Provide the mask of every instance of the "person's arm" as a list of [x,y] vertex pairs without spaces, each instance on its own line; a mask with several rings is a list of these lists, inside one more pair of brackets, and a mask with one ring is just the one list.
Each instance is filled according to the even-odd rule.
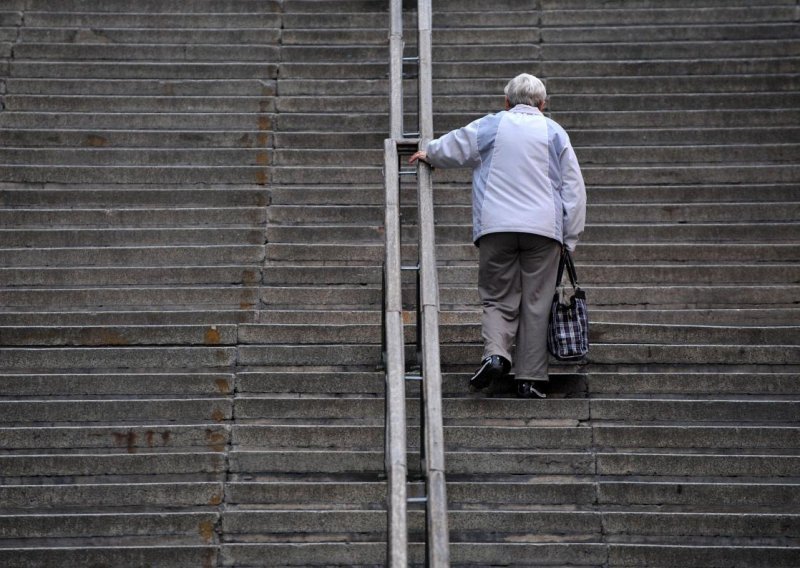
[[563,241],[569,251],[573,252],[584,230],[586,207],[586,195],[584,182],[578,161],[571,144],[567,142],[561,154],[560,159],[562,183]]
[[437,139],[430,141],[424,151],[419,151],[412,155],[408,163],[413,163],[417,160],[423,160],[435,167],[446,168],[473,167],[481,162],[477,144],[477,120],[463,127],[452,131]]

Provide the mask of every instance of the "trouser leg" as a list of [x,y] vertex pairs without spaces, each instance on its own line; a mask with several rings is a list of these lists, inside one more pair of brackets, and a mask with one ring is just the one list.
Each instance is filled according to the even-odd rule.
[[548,375],[548,354],[546,342],[547,327],[552,300],[555,289],[561,246],[557,241],[538,235],[520,234],[520,265],[521,297],[519,323],[516,341],[516,358],[515,373],[517,379],[528,380],[546,380]]
[[484,358],[493,355],[499,355],[511,361],[510,351],[517,332],[521,288],[519,270],[519,260],[517,248],[518,233],[493,233],[481,237],[479,251],[479,277],[478,288],[483,310],[482,317],[482,335],[484,343]]

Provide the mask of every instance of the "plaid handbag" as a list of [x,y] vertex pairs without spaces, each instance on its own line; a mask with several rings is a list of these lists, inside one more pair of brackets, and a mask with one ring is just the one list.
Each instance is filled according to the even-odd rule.
[[[556,291],[553,298],[548,325],[547,343],[549,352],[557,359],[563,361],[574,361],[582,359],[587,355],[589,350],[588,331],[588,316],[585,293],[578,285],[574,264],[568,250],[564,247],[560,261],[556,286]],[[562,283],[563,272],[566,266],[572,287],[571,296]]]

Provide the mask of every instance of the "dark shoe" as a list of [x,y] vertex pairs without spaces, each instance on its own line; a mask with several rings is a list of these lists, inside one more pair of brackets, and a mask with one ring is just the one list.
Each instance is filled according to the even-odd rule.
[[492,355],[483,360],[481,366],[470,379],[469,383],[471,390],[480,390],[488,386],[492,381],[501,377],[509,372],[511,363],[503,357],[498,355]]
[[533,381],[522,381],[518,381],[517,390],[517,396],[521,398],[546,398],[547,395],[535,388]]

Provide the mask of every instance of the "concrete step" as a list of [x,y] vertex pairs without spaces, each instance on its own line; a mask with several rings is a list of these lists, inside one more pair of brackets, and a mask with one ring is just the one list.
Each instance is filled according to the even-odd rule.
[[[445,426],[445,438],[448,449],[522,449],[529,448],[552,449],[584,449],[594,442],[599,448],[609,450],[622,448],[639,449],[738,449],[742,451],[790,451],[797,448],[800,428],[793,426],[747,426],[738,424],[725,426],[671,425],[648,426],[636,425],[610,425],[600,424],[590,427],[525,427]],[[383,441],[383,428],[379,426],[317,425],[240,425],[234,429],[233,438],[235,444],[252,448],[329,448],[362,450],[379,447]],[[419,448],[419,430],[411,426],[407,433],[409,448]],[[190,440],[199,446],[201,441]]]
[[[365,28],[337,28],[285,29],[281,39],[283,45],[300,45],[347,46],[384,45],[387,34],[382,30],[371,27]],[[534,27],[462,27],[458,28],[436,28],[432,30],[432,42],[438,46],[460,45],[500,44],[506,43],[511,32],[522,43],[538,43],[541,35],[541,29]],[[416,37],[404,37],[409,47],[416,44]],[[434,57],[440,57],[435,52]]]
[[[768,91],[773,92],[785,91],[797,83],[798,76],[794,73],[780,75],[750,76],[709,74],[690,76],[658,75],[645,75],[638,77],[610,77],[606,78],[590,77],[552,77],[547,80],[547,88],[554,94],[607,94],[611,93],[624,94],[655,94],[669,89],[679,94],[706,94],[711,93],[720,94],[736,92],[743,93]],[[639,33],[639,28],[630,28]],[[451,85],[457,85],[457,81],[452,81]],[[554,95],[554,102],[559,98]],[[696,28],[706,30],[703,26]]]
[[[221,422],[232,418],[232,401],[226,398],[156,398],[142,397],[135,399],[117,399],[31,400],[25,399],[0,401],[5,413],[1,421],[7,424],[27,424],[103,422],[117,424],[122,433],[119,438],[128,440],[127,427],[120,424],[126,422],[153,422],[168,420],[191,422]],[[215,443],[215,451],[222,451],[220,443]]]
[[[182,10],[191,13],[239,13],[253,11],[264,13],[280,13],[280,3],[275,0],[269,0],[265,2],[259,2],[252,0],[233,0],[228,2],[219,0],[168,0],[164,2],[145,0],[141,5],[137,5],[137,10],[146,13],[158,12],[171,13]],[[45,0],[35,0],[28,4],[29,9],[41,12],[72,12],[131,13],[131,5],[123,0],[112,0],[105,2],[94,0],[67,0],[55,6]]]
[[598,475],[665,476],[681,476],[701,478],[705,476],[738,477],[759,477],[766,480],[773,480],[792,476],[792,468],[797,466],[798,455],[770,455],[702,454],[672,454],[620,453],[608,454],[598,453],[596,465]]
[[[731,59],[699,59],[685,60],[658,59],[644,60],[628,59],[598,62],[594,61],[563,61],[555,62],[545,61],[538,64],[534,53],[526,63],[534,66],[531,70],[535,75],[574,77],[636,76],[643,75],[671,75],[678,60],[688,75],[708,75],[755,74],[776,75],[796,73],[797,65],[796,57],[735,60]],[[353,79],[381,79],[387,71],[387,63],[287,63],[280,65],[281,73],[293,79],[335,79],[344,76]],[[440,78],[458,78],[487,77],[486,65],[476,61],[440,62],[433,61],[433,74]],[[514,68],[519,62],[496,62],[489,76],[500,77],[513,76]],[[146,77],[147,70],[130,66],[127,75],[99,75],[99,69],[90,76],[100,77],[134,78],[134,70]],[[34,63],[26,63],[15,75],[29,77],[36,68]],[[69,69],[54,76],[69,77]],[[262,70],[263,76],[270,76],[266,64]],[[232,75],[236,78],[245,78],[241,75]],[[23,65],[15,62],[15,68]]]
[[224,265],[233,262],[247,264],[258,264],[264,257],[264,247],[255,245],[207,245],[185,246],[165,247],[113,247],[79,248],[0,249],[0,266],[66,266],[70,267],[85,266],[156,266],[212,264]]
[[252,309],[258,304],[259,287],[219,286],[176,286],[172,287],[88,288],[46,288],[1,290],[6,307],[26,308],[38,310],[78,308],[95,308],[109,310],[129,311],[137,307],[147,309],[159,305],[172,309],[179,307],[186,309]]
[[[290,566],[307,566],[322,565],[373,566],[382,565],[385,560],[385,543],[362,543],[284,544],[230,544],[225,546],[222,551],[226,565],[262,565],[263,559],[280,557]],[[450,548],[451,561],[456,565],[490,565],[503,559],[506,564],[512,566],[521,566],[529,563],[532,556],[552,566],[600,565],[607,556],[604,545],[576,543],[562,544],[481,544],[453,543]],[[423,543],[411,544],[409,558],[411,562],[423,563],[425,555]]]
[[[592,164],[623,164],[629,166],[665,163],[686,164],[705,164],[712,162],[722,165],[726,164],[795,162],[800,154],[799,146],[795,144],[783,144],[769,145],[756,145],[730,146],[664,146],[632,147],[628,146],[608,147],[576,147],[575,151],[582,164],[588,167]],[[321,166],[336,166],[344,168],[360,160],[367,164],[378,162],[382,153],[377,150],[360,149],[356,150],[341,150],[333,155],[328,149],[276,149],[273,154],[267,150],[264,159],[278,166],[299,166],[305,164],[313,164]],[[252,163],[254,153],[246,151],[220,150],[219,161],[226,160],[229,154],[234,157],[239,156],[242,162]],[[0,159],[11,161],[16,158],[16,152],[11,149],[0,154]],[[180,160],[181,156],[177,150],[166,153],[171,159]],[[90,153],[103,156],[102,151],[94,150]],[[132,157],[137,156],[134,150],[128,150]],[[60,159],[68,160],[72,157],[68,154]]]
[[[432,24],[435,29],[450,28],[497,27],[504,28],[539,28],[539,13],[529,8],[498,12],[488,19],[483,12],[457,10],[445,12],[435,11],[432,16]],[[385,13],[375,12],[323,13],[315,11],[305,13],[284,13],[282,20],[285,29],[305,30],[310,29],[388,29],[388,19]],[[413,14],[407,13],[404,16],[404,27],[410,30],[415,18]]]
[[[33,192],[17,192],[10,190],[3,193],[9,205],[19,205],[0,210],[0,219],[5,227],[25,227],[50,228],[54,226],[115,228],[134,227],[202,227],[241,226],[260,227],[266,222],[266,207],[215,207],[213,202],[225,196],[197,196],[196,201],[212,201],[197,207],[191,206],[191,200],[184,206],[167,207],[167,203],[161,203],[170,194],[161,190],[153,193],[134,191],[129,196],[119,195],[120,203],[103,207],[109,197],[107,190],[96,192],[77,193],[71,192],[45,192],[41,194]],[[75,199],[74,208],[66,208],[69,204],[63,202],[71,198]],[[152,206],[143,207],[152,200]],[[179,195],[173,194],[173,199],[178,199]]]
[[216,562],[218,551],[216,547],[208,545],[190,545],[181,544],[169,546],[131,546],[109,547],[98,546],[23,548],[0,548],[0,561],[7,566],[16,568],[29,567],[43,567],[55,561],[59,566],[76,568],[90,563],[94,565],[118,565],[143,566],[156,563],[165,567],[196,566],[208,565],[212,562]]
[[[589,369],[584,390],[602,398],[644,396],[681,397],[696,398],[708,395],[727,398],[745,393],[778,397],[800,394],[800,388],[792,371],[761,372],[741,370],[723,371],[676,367],[668,369],[635,372],[628,369],[616,369],[612,368]],[[240,371],[237,375],[237,385],[239,393],[288,393],[299,395],[319,395],[323,393],[358,394],[369,396],[382,396],[384,385],[384,375],[377,371],[330,372],[325,370],[293,369],[281,370]],[[475,369],[471,367],[463,373],[444,372],[442,391],[452,398],[464,395],[469,378]],[[569,377],[552,375],[551,384],[568,383]],[[84,384],[91,379],[73,376],[69,379]],[[408,397],[415,396],[414,385],[408,385]],[[24,389],[15,383],[9,387]]]
[[141,228],[129,229],[118,227],[105,229],[89,228],[67,228],[62,226],[58,228],[16,229],[0,229],[0,239],[7,248],[46,248],[50,247],[67,248],[77,248],[99,246],[149,246],[192,245],[212,244],[216,246],[225,245],[259,245],[265,242],[264,228],[239,227],[179,228]]
[[[383,471],[383,451],[353,451],[341,452],[326,450],[291,450],[266,451],[232,451],[229,455],[231,473],[250,473],[273,472],[282,474],[312,471],[323,474],[357,474],[376,475]],[[488,452],[447,452],[448,474],[453,475],[502,474],[551,475],[568,474],[585,475],[590,474],[594,465],[592,456],[582,453],[542,452],[522,450],[518,451]],[[418,455],[410,451],[408,458],[410,463],[418,463]],[[790,460],[785,462],[786,469],[792,465]]]
[[[276,28],[261,28],[257,27],[229,29],[152,28],[154,29],[97,28],[89,29],[67,26],[62,28],[56,27],[24,27],[19,30],[19,41],[28,44],[37,45],[68,44],[90,44],[111,47],[118,45],[147,44],[186,44],[190,48],[205,48],[224,45],[277,45],[280,41],[280,31]],[[243,60],[248,57],[243,53],[237,53]],[[93,9],[102,9],[102,4]]]
[[[741,76],[737,74],[701,74],[688,76],[658,75],[595,77],[572,77],[559,74],[545,79],[551,95],[566,94],[653,93],[662,92],[668,88],[677,93],[710,93],[787,91],[797,84],[798,76],[793,72],[779,75]],[[339,79],[312,79],[302,80],[281,78],[282,95],[300,96],[312,96],[318,92],[327,96],[338,96],[379,95],[388,91],[387,79],[376,77],[356,82]],[[465,79],[448,77],[436,78],[432,80],[432,94],[443,96],[502,93],[504,85],[507,81],[500,78],[472,77]],[[404,84],[404,93],[413,94],[416,87],[409,81]],[[438,129],[438,117],[435,125]]]
[[58,369],[149,369],[184,368],[195,369],[228,367],[236,361],[236,347],[98,347],[96,348],[0,348],[0,368],[4,370],[16,369],[20,370],[31,369],[47,370]]
[[[646,127],[650,129],[669,129],[680,123],[685,128],[697,127],[708,128],[730,128],[737,126],[747,128],[792,127],[790,108],[783,106],[763,110],[760,122],[750,115],[724,108],[694,109],[635,109],[582,111],[563,106],[551,113],[552,117],[569,131],[636,129]],[[277,130],[284,132],[300,132],[335,131],[374,133],[387,131],[388,119],[385,113],[368,113],[350,114],[330,112],[295,112],[278,115],[276,119]],[[440,112],[435,117],[435,135],[441,135],[452,129],[461,127],[486,112],[482,111]],[[28,126],[23,113],[14,113],[6,117],[4,123],[9,124],[13,120],[23,126]],[[52,116],[46,126],[65,127],[65,117]],[[239,123],[231,121],[228,127],[233,127]],[[639,97],[634,100],[638,103],[645,99]],[[608,98],[609,105],[617,103]],[[53,123],[57,118],[61,122]],[[104,122],[96,126],[105,126]]]
[[79,167],[94,166],[104,167],[108,164],[114,164],[113,168],[123,168],[129,166],[144,168],[151,166],[184,166],[196,165],[205,169],[237,163],[244,167],[251,166],[266,166],[273,162],[273,151],[265,148],[251,149],[193,149],[189,150],[152,148],[144,149],[95,148],[77,149],[12,148],[0,149],[0,161],[5,164],[21,164],[26,165],[32,162],[38,165],[67,166],[74,165]]
[[[578,511],[573,512],[489,510],[485,511],[450,511],[448,517],[452,542],[490,542],[490,536],[499,537],[516,534],[533,529],[537,534],[576,538],[587,541],[591,536],[598,540],[601,524],[606,522],[613,527],[613,535],[634,535],[653,534],[651,521],[662,521],[673,536],[715,536],[714,531],[728,532],[738,538],[745,539],[759,536],[769,540],[772,535],[785,531],[775,530],[770,534],[768,527],[777,527],[781,522],[790,527],[789,535],[794,534],[798,519],[796,515],[671,513],[640,512],[626,513]],[[261,511],[254,509],[233,511],[223,516],[223,525],[228,533],[233,535],[264,534],[280,535],[285,539],[291,538],[291,533],[321,533],[335,527],[351,527],[350,534],[355,533],[362,539],[374,540],[385,527],[385,515],[378,511],[361,510],[347,511]],[[424,514],[419,511],[410,511],[409,516],[410,530],[417,534],[424,524]],[[484,527],[497,527],[495,532],[489,535]]]
[[621,545],[610,545],[608,558],[611,563],[619,563],[630,566],[645,566],[662,567],[671,566],[674,561],[688,568],[698,568],[713,563],[727,563],[733,566],[760,566],[765,568],[769,566],[792,566],[798,550],[794,547],[724,546],[692,546],[670,545]]
[[[35,373],[29,374],[3,373],[0,377],[0,397],[28,397],[33,396],[44,397],[92,395],[90,396],[176,395],[200,397],[209,396],[223,396],[231,394],[234,389],[234,374],[225,372],[195,373],[178,371],[141,373],[128,372],[112,373],[55,373],[49,374]],[[147,440],[149,436],[145,435],[137,438]]]
[[238,42],[226,45],[212,45],[177,43],[174,38],[167,42],[155,44],[136,43],[132,44],[118,43],[45,43],[20,41],[15,44],[15,59],[27,61],[41,60],[50,62],[57,61],[77,61],[84,60],[94,62],[107,60],[132,61],[177,61],[198,62],[221,61],[229,62],[264,61],[278,61],[282,50],[279,46],[267,44],[264,40],[246,45],[242,45]]
[[[710,185],[626,186],[622,187],[596,186],[586,188],[591,208],[603,205],[632,205],[640,207],[650,203],[654,209],[668,204],[682,206],[702,204],[712,207],[723,204],[755,204],[775,202],[794,203],[796,199],[793,184],[774,184]],[[355,186],[349,188],[338,186],[306,186],[272,187],[271,202],[274,206],[295,205],[315,206],[326,205],[353,206],[382,205],[384,200],[383,187]],[[470,206],[471,189],[469,184],[451,184],[437,183],[434,200],[437,209],[449,206]],[[402,205],[414,209],[412,205],[416,203],[415,187],[402,184]],[[469,213],[462,220],[469,223]],[[413,217],[407,221],[413,223]]]
[[193,325],[149,326],[88,327],[30,326],[22,327],[0,326],[0,346],[90,346],[161,345],[237,345],[237,325],[223,325],[203,326]]
[[138,425],[128,425],[121,429],[120,425],[108,426],[99,426],[83,424],[79,426],[29,427],[16,427],[0,428],[4,437],[0,444],[1,448],[10,452],[24,453],[28,450],[47,452],[52,450],[107,449],[119,450],[124,449],[130,453],[152,449],[169,449],[173,451],[194,447],[212,451],[223,451],[230,438],[229,428],[218,423],[190,425],[175,424],[142,426]]
[[79,538],[89,536],[100,539],[105,537],[122,538],[131,537],[156,536],[174,539],[184,537],[199,544],[208,543],[213,539],[213,526],[219,522],[220,514],[210,511],[182,512],[143,513],[136,512],[120,513],[96,513],[58,514],[48,513],[0,516],[0,536],[5,540],[23,540],[27,543],[46,538]]
[[41,286],[60,288],[67,286],[105,286],[182,285],[200,285],[204,284],[219,285],[241,285],[254,286],[262,281],[262,272],[255,266],[241,265],[237,266],[179,266],[157,267],[109,267],[83,268],[63,267],[57,268],[41,267],[34,271],[27,268],[0,268],[0,279],[6,287]]
[[667,400],[625,399],[593,399],[591,403],[593,418],[600,420],[615,420],[635,423],[640,422],[712,422],[744,424],[750,422],[763,423],[772,422],[789,424],[797,421],[797,401],[787,400],[746,400],[743,396],[743,400]]
[[716,481],[689,480],[661,481],[656,479],[648,480],[629,480],[601,481],[598,486],[598,502],[605,505],[647,506],[652,505],[683,508],[701,505],[717,507],[718,511],[728,511],[743,508],[751,508],[757,510],[764,508],[773,512],[792,512],[800,498],[800,486],[795,481],[776,479],[769,481],[753,481],[725,479],[723,483]]
[[779,450],[790,451],[799,447],[798,442],[799,429],[791,426],[768,427],[763,425],[747,426],[738,424],[730,426],[631,426],[621,425],[599,425],[592,429],[595,442],[601,448],[713,448],[721,449],[725,448],[745,450]]
[[678,394],[694,396],[713,393],[726,396],[734,396],[749,393],[757,395],[795,395],[800,393],[800,387],[796,384],[794,372],[761,373],[744,370],[728,374],[711,371],[694,371],[684,372],[679,371],[651,372],[609,371],[595,370],[588,378],[592,392],[601,395],[605,393],[612,395],[627,395],[635,393],[648,394]]
[[665,25],[658,23],[651,25],[642,24],[634,26],[622,25],[618,22],[605,25],[587,25],[582,27],[567,24],[563,26],[547,26],[540,29],[540,33],[545,45],[552,43],[619,42],[637,42],[646,37],[654,42],[711,41],[726,41],[792,38],[796,36],[796,31],[791,23],[771,22],[727,23],[718,21],[712,25],[677,24]]
[[[60,130],[19,129],[0,131],[0,142],[9,147],[38,147],[42,148],[61,147],[152,148],[263,148],[269,146],[274,138],[267,133],[251,129],[239,131],[209,131],[187,130],[164,131],[154,130],[94,130],[78,129]],[[160,101],[167,101],[157,96]],[[178,108],[185,109],[185,105]]]
[[[641,244],[601,243],[588,243],[580,246],[576,251],[576,262],[606,263],[631,263],[633,259],[644,265],[650,263],[691,262],[702,263],[706,262],[749,263],[758,260],[768,263],[796,262],[798,258],[797,246],[790,244],[775,244],[767,249],[760,245],[743,243],[725,244],[695,244],[659,243]],[[382,246],[366,244],[344,244],[340,245],[326,244],[270,243],[266,245],[267,258],[273,262],[283,261],[296,262],[312,261],[317,262],[330,259],[334,253],[339,261],[355,261],[373,264],[383,258]],[[439,244],[437,248],[437,258],[441,261],[476,261],[478,256],[476,248],[471,244]],[[408,260],[416,258],[415,247],[408,245],[402,248],[403,259]]]
[[[223,80],[232,79],[276,79],[278,67],[276,63],[233,62],[229,61],[219,62],[193,62],[189,63],[179,62],[131,62],[121,61],[107,62],[101,61],[61,62],[26,60],[15,60],[10,65],[10,72],[14,77],[29,78],[103,79],[194,79],[198,78]],[[157,16],[156,21],[163,19],[163,16]]]
[[[800,202],[738,203],[700,203],[682,204],[668,203],[588,204],[586,217],[592,220],[590,224],[648,224],[759,223],[795,222]],[[382,207],[357,205],[347,207],[320,205],[276,205],[269,208],[267,215],[268,224],[275,226],[282,225],[369,224],[380,225],[383,218]],[[435,208],[435,220],[437,224],[460,224],[467,225],[471,223],[471,207],[467,205],[440,205]],[[416,219],[416,207],[407,206],[401,208],[401,219],[407,223],[414,223]]]
[[265,185],[267,181],[267,168],[263,166],[179,166],[172,165],[150,166],[85,166],[45,166],[0,164],[5,174],[5,181],[29,181],[33,183],[74,184],[106,184],[110,183],[131,184],[139,183],[159,185],[164,183],[187,184],[209,183],[220,184],[228,183]]
[[775,39],[739,40],[735,42],[713,41],[680,41],[658,42],[635,40],[623,43],[619,38],[608,43],[580,43],[572,41],[564,42],[556,37],[549,43],[542,45],[541,58],[548,61],[605,60],[689,59],[704,58],[724,59],[785,57],[799,54],[792,39]]
[[[591,344],[614,343],[676,344],[683,343],[688,344],[700,342],[707,345],[734,344],[791,345],[800,342],[800,326],[760,327],[739,327],[605,323],[601,320],[592,322],[590,338]],[[336,343],[347,344],[366,344],[375,343],[381,335],[380,323],[330,324],[311,330],[308,323],[283,324],[243,324],[238,327],[238,342],[242,344],[291,344],[295,345]],[[0,340],[7,345],[36,344],[40,342],[71,341],[70,328],[56,328],[40,340],[35,333],[41,329],[43,335],[46,328],[23,328],[0,327]],[[475,343],[481,340],[480,325],[476,318],[474,322],[457,324],[444,322],[440,325],[440,343]],[[120,336],[126,337],[128,332],[132,337],[131,342],[135,342],[139,331],[144,335],[140,342],[148,341],[152,333],[154,343],[158,342],[158,328],[153,327],[137,328],[120,328]],[[207,327],[162,327],[164,335],[178,334],[181,330],[209,333]],[[406,330],[406,342],[414,342],[415,326],[407,325]],[[79,342],[92,328],[71,328],[82,334],[74,341]],[[234,332],[226,333],[230,326],[218,326],[221,335],[226,338]],[[113,334],[115,328],[98,328],[98,334],[106,333]]]
[[[172,78],[138,79],[67,79],[31,77],[8,77],[6,81],[7,93],[19,95],[24,94],[66,96],[74,95],[103,96],[127,95],[146,96],[177,96],[181,97],[198,96],[256,96],[269,97],[276,95],[276,80],[267,78],[228,79],[223,82],[217,80],[192,77],[184,79]],[[249,30],[232,30],[228,33],[243,34]],[[195,33],[211,33],[225,30],[203,30]],[[130,32],[139,35],[147,30],[137,29]],[[259,29],[258,34],[268,34],[269,30]],[[167,33],[180,32],[175,30],[166,30]]]
[[0,312],[0,321],[5,325],[63,325],[67,326],[110,325],[192,325],[203,324],[208,325],[231,324],[255,321],[255,306],[245,302],[238,306],[222,307],[212,305],[204,307],[198,306],[179,307],[171,306],[94,307],[91,311],[82,310],[80,306],[61,306],[57,308],[47,308],[43,311],[25,310],[14,311],[8,310]]
[[[318,448],[331,448],[361,450],[379,448],[383,442],[384,431],[382,426],[366,425],[353,426],[343,425],[319,425],[311,423],[300,425],[272,425],[266,426],[241,424],[233,430],[233,443],[241,448]],[[491,427],[445,426],[445,439],[449,449],[494,449],[513,448],[582,449],[591,444],[591,429],[571,427]],[[418,427],[409,427],[407,434],[409,448],[419,449],[420,432]]]
[[728,7],[716,6],[687,12],[683,9],[669,7],[660,9],[650,6],[639,9],[627,9],[602,7],[602,9],[543,9],[541,13],[543,27],[556,26],[571,26],[617,24],[623,21],[628,25],[646,25],[699,24],[708,26],[718,23],[724,24],[756,22],[792,22],[794,15],[791,5],[774,5],[747,7],[742,6]]
[[[643,243],[652,242],[790,242],[800,237],[800,224],[746,224],[623,224],[587,224],[580,243],[637,242]],[[346,225],[304,226],[275,226],[267,229],[267,241],[273,243],[283,243],[301,242],[305,236],[319,243],[351,242],[372,243],[384,241],[382,226],[365,224],[360,226]],[[472,238],[472,226],[465,224],[438,224],[435,232],[436,242],[450,244],[470,242]],[[401,236],[403,242],[413,241],[417,239],[416,227],[404,227]]]
[[274,113],[274,101],[271,96],[227,96],[223,97],[175,96],[140,96],[132,93],[130,96],[120,95],[87,96],[83,95],[6,95],[4,98],[6,111],[35,112],[75,112],[88,113],[94,112],[159,113]]
[[[597,111],[673,110],[690,108],[694,110],[709,109],[736,109],[755,108],[756,104],[753,100],[742,100],[741,94],[705,93],[673,93],[668,96],[662,93],[613,94],[595,93],[559,93],[548,101],[548,108],[552,113],[587,106],[587,100],[591,98],[591,107]],[[333,97],[322,102],[312,96],[290,97],[280,97],[275,102],[280,112],[295,112],[300,113],[323,112],[343,113],[356,111],[372,113],[385,109],[388,113],[388,104],[384,96],[354,96]],[[497,106],[497,95],[460,94],[451,96],[443,95],[435,97],[433,113],[451,113],[460,112],[481,114]],[[762,107],[779,108],[792,108],[800,97],[785,90],[777,89],[773,91],[759,93]],[[408,122],[416,120],[416,96],[406,96],[404,102]],[[19,96],[20,103],[32,104],[29,96]],[[621,142],[618,134],[614,138],[617,145]],[[571,138],[575,140],[574,132],[570,131]],[[638,132],[640,138],[647,132]],[[70,101],[65,98],[64,104]]]
[[[236,217],[242,223],[261,225],[265,216],[258,216],[270,202],[270,192],[262,188],[232,187],[221,190],[196,188],[132,186],[103,187],[69,186],[57,189],[51,188],[46,189],[8,184],[4,184],[0,189],[5,208],[14,208],[16,214],[26,214],[28,208],[51,209],[60,207],[63,213],[100,206],[109,215],[131,214],[131,209],[144,206],[156,216],[159,210],[169,205],[169,211],[176,215],[185,215],[191,209],[205,208],[204,213],[212,216],[217,224],[231,224]],[[214,217],[214,211],[228,211],[231,215],[228,221],[221,221],[222,217]],[[178,218],[181,226],[191,222],[185,218]],[[10,224],[12,220],[10,216],[6,221]],[[146,218],[142,214],[139,223]],[[164,217],[159,221],[165,225]]]
[[[382,422],[384,403],[382,398],[356,398],[305,397],[301,400],[290,398],[263,396],[248,396],[236,400],[236,413],[239,420],[290,419],[300,424],[309,419],[315,421],[325,419],[348,419],[352,424],[359,420],[374,424]],[[589,402],[585,399],[560,399],[548,400],[548,404],[538,404],[525,400],[512,398],[494,399],[483,398],[469,399],[456,397],[443,399],[443,412],[446,420],[457,423],[472,419],[477,413],[485,420],[505,420],[512,416],[514,420],[551,420],[566,419],[571,421],[586,420],[589,414]],[[410,398],[407,405],[407,413],[411,420],[419,415],[418,401]]]
[[[587,294],[589,305],[609,309],[629,309],[633,307],[653,309],[703,309],[743,307],[755,308],[776,307],[790,303],[797,286],[703,286],[650,286],[640,285],[618,286],[588,286],[583,287]],[[301,305],[321,307],[325,305],[363,309],[369,306],[381,306],[381,293],[379,288],[357,287],[326,287],[297,286],[269,288],[261,295],[263,305],[284,309]],[[476,287],[452,287],[441,289],[441,303],[450,309],[466,306],[477,307],[480,301]],[[406,302],[413,302],[413,291],[408,289],[404,298]],[[24,298],[16,301],[22,303]]]
[[26,11],[25,18],[26,26],[61,28],[65,27],[80,28],[147,28],[151,29],[170,28],[197,29],[281,28],[281,15],[255,9],[251,13],[227,13],[221,12],[197,13],[163,12],[143,11],[136,13],[49,11]]
[[[760,306],[751,308],[731,307],[703,308],[657,308],[645,310],[635,308],[591,307],[591,322],[598,322],[632,324],[715,326],[722,327],[743,326],[770,327],[795,326],[798,309]],[[350,324],[377,325],[380,317],[379,308],[356,308],[345,311],[332,311],[316,306],[309,305],[300,310],[290,306],[251,313],[248,320],[231,320],[229,313],[209,311],[205,319],[190,319],[182,312],[176,312],[175,322],[210,321],[234,321],[242,323],[246,321],[262,324],[300,324],[313,325]],[[477,303],[473,305],[449,308],[444,307],[440,310],[439,319],[441,325],[478,325],[480,318],[480,308]],[[153,318],[145,311],[140,318],[134,317],[138,312],[122,312],[111,314],[98,314],[104,317],[117,316],[108,322],[134,323],[140,321],[155,325],[160,320],[143,318]],[[6,312],[5,319],[7,325],[13,325],[15,312]],[[406,311],[404,315],[406,323],[413,324],[415,317],[411,311]],[[86,318],[85,323],[104,320]]]
[[143,453],[131,454],[127,453],[109,454],[98,453],[74,454],[17,455],[0,455],[0,466],[8,477],[34,480],[38,477],[120,475],[150,475],[154,473],[191,476],[195,474],[219,474],[225,471],[224,460],[220,452],[193,452],[183,453],[175,452]]

